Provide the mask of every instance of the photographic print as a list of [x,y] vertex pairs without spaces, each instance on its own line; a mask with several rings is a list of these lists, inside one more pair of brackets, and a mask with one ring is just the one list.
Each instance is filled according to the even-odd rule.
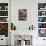
[[0,3],[0,10],[8,10],[8,3]]
[[45,10],[46,8],[46,3],[39,3],[38,6],[38,10]]
[[0,11],[0,16],[8,16],[8,11]]
[[38,23],[38,28],[46,28],[46,23]]
[[46,16],[46,11],[38,11],[38,16]]
[[46,17],[38,17],[38,22],[46,22]]
[[46,37],[46,29],[39,29],[39,37]]
[[19,9],[18,13],[19,17],[18,15],[19,19],[20,20],[26,20],[27,18],[27,9]]
[[8,37],[8,23],[0,23],[0,35],[5,35],[5,37]]
[[8,22],[8,17],[0,17],[0,22]]

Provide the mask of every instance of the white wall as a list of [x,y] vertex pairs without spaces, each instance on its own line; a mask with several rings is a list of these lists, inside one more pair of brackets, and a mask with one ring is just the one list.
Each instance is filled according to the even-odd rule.
[[[29,0],[18,0],[20,1],[16,0],[12,0],[11,3],[11,13],[12,17],[11,18],[12,22],[16,25],[17,30],[27,30],[29,27],[30,26],[33,24],[34,24],[36,28],[37,23],[36,25],[37,21],[37,2]],[[27,20],[25,21],[19,21],[18,18],[18,10],[21,9],[27,9]]]
[[[35,26],[35,32],[37,33],[34,36],[36,36],[37,35],[38,36],[38,30],[37,30],[37,27],[38,27],[38,18],[37,18],[38,17],[38,3],[46,3],[46,0],[11,0],[11,22],[13,22],[15,26],[16,25],[16,29],[18,29],[16,30],[17,31],[17,30],[27,30],[29,26],[31,26],[33,24]],[[18,9],[27,9],[27,20],[26,21],[20,21],[18,20]],[[36,37],[37,38],[37,40],[35,38],[33,38],[33,46],[41,46],[41,45],[39,45],[41,43],[43,44],[43,40],[41,40],[42,38],[38,38]],[[18,32],[20,32],[18,31]],[[34,33],[33,34],[34,34]],[[39,43],[39,44],[38,44]]]
[[[11,0],[11,22],[12,22],[16,25],[16,29],[19,30],[27,30],[29,27],[30,26],[33,24],[35,27],[36,30],[38,26],[37,22],[38,23],[37,17],[38,13],[38,3],[42,2],[45,3],[46,1],[46,0],[18,0],[20,1],[16,0]],[[19,21],[18,18],[19,14],[18,16],[18,10],[21,9],[27,9],[27,20],[25,21]]]

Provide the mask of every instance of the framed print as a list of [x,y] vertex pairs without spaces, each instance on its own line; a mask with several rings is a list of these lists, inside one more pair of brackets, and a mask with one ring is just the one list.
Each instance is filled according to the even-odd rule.
[[5,37],[8,37],[8,23],[0,23],[0,35],[5,35]]
[[21,20],[26,20],[27,18],[27,9],[19,9],[18,14],[18,19]]
[[46,29],[39,29],[39,37],[46,37]]

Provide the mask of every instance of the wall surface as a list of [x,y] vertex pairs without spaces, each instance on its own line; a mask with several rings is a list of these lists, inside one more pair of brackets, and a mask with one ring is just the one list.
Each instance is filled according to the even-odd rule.
[[[41,3],[43,2],[44,4],[46,1],[46,0],[42,0],[44,1],[40,0],[39,1],[37,0],[18,0],[20,1],[16,0],[11,0],[11,22],[15,23],[13,24],[16,25],[16,29],[19,30],[28,30],[29,28],[29,26],[34,25],[36,30],[38,26],[37,22],[38,24],[38,17],[37,19],[38,13],[38,3],[42,2]],[[21,9],[27,9],[27,20],[25,21],[19,21],[18,18],[19,14],[18,16],[18,10]]]
[[[12,0],[11,3],[11,11],[12,9],[11,13],[12,17],[11,18],[12,21],[10,22],[14,22],[15,26],[16,24],[16,29],[19,30],[28,30],[29,28],[29,26],[33,25],[31,24],[35,25],[36,28],[37,23],[36,25],[37,21],[37,2],[29,0],[25,1],[27,0],[18,0],[20,1],[16,0]],[[18,10],[21,9],[27,9],[27,20],[25,21],[19,21],[18,18],[19,14],[18,16]],[[15,2],[15,3],[14,4],[14,2]],[[33,4],[34,4],[34,5],[33,6]]]
[[[35,26],[35,30],[36,34],[32,33],[34,34],[33,40],[32,38],[33,44],[33,46],[44,46],[43,38],[38,37],[38,29],[37,30],[38,26],[38,17],[37,19],[38,15],[38,3],[46,3],[46,0],[11,0],[11,22],[15,24],[13,25],[15,25],[17,30],[15,31],[21,32],[19,31],[20,29],[22,33],[22,29],[24,31],[28,30],[29,32],[28,28],[29,30],[29,26],[31,26],[33,24]],[[18,18],[18,10],[21,9],[27,9],[27,20],[25,21],[19,21]],[[35,37],[36,35],[37,37]],[[26,33],[26,32],[25,31],[25,33]]]

